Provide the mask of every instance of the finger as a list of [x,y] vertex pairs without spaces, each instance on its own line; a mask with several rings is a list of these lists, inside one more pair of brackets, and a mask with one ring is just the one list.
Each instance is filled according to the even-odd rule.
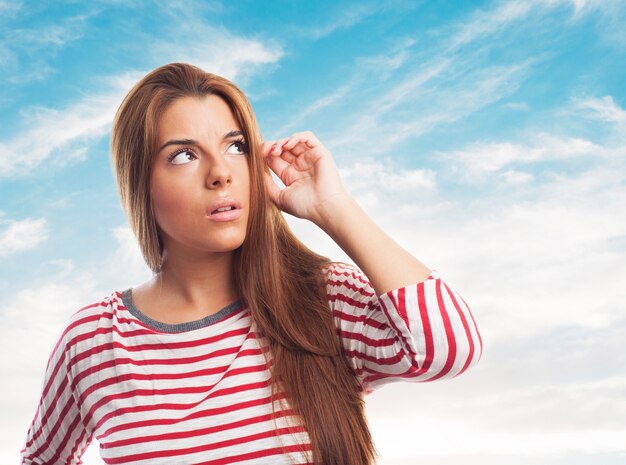
[[274,173],[280,178],[283,183],[287,184],[287,178],[288,170],[291,165],[280,157],[270,156],[265,159],[267,164]]
[[289,149],[294,148],[296,144],[301,143],[306,145],[310,148],[314,148],[322,145],[318,139],[313,132],[309,131],[303,131],[293,134],[287,141],[284,145],[284,149]]
[[261,145],[261,153],[263,158],[266,158],[274,147],[275,145],[275,141],[273,140],[267,140],[269,141],[264,141]]
[[282,148],[287,139],[280,139],[276,141],[268,148],[268,152],[266,156],[276,157],[280,156],[285,152]]
[[289,151],[283,151],[280,156],[280,158],[286,161],[287,163],[292,164],[294,163],[297,158],[298,157],[291,152]]
[[[314,134],[310,131],[304,131],[302,132],[298,132],[288,137],[264,142],[262,151],[264,158],[271,156],[282,156],[287,150],[297,157],[309,149],[323,146]],[[293,162],[293,158],[289,157],[289,162]]]
[[262,145],[261,151],[264,157],[271,156],[279,156],[282,152],[281,148],[284,143],[288,138],[284,138],[284,139],[264,141]]
[[298,142],[292,147],[294,148],[289,148],[285,147],[283,150],[296,156],[300,156],[305,151],[310,149],[310,147],[303,142]]
[[274,144],[270,147],[268,147],[268,151],[271,151],[271,155],[280,156],[284,159],[290,163],[292,163],[295,159],[294,155],[297,156],[304,150],[307,148],[304,144],[298,144],[298,140],[297,136],[294,140],[294,135],[286,138],[280,139],[274,142]]
[[314,149],[309,149],[304,151],[292,162],[290,166],[298,171],[303,171],[310,170],[317,162],[322,156],[319,146]]

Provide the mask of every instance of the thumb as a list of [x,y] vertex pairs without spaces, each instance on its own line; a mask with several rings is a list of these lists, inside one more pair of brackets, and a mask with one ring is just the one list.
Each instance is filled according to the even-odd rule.
[[264,172],[264,177],[266,189],[271,200],[279,209],[280,207],[280,198],[281,190],[272,177],[268,172]]

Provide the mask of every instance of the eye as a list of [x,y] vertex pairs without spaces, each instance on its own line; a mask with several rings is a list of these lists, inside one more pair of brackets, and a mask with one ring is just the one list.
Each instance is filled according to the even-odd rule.
[[197,158],[190,149],[185,148],[175,152],[169,156],[168,161],[172,164],[178,165],[185,164]]
[[233,153],[240,155],[249,153],[248,152],[248,146],[245,142],[244,140],[239,140],[234,142],[228,147],[236,147],[239,151]]

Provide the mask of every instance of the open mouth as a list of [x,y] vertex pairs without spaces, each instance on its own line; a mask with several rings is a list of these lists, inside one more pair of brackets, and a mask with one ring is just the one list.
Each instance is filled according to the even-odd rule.
[[211,210],[207,209],[207,218],[214,221],[227,222],[236,220],[240,218],[243,211],[241,205],[237,201],[229,199],[221,199],[216,201],[213,205],[209,207]]
[[218,208],[212,211],[211,212],[210,214],[212,215],[217,213],[230,211],[236,209],[236,207],[232,206],[227,206]]

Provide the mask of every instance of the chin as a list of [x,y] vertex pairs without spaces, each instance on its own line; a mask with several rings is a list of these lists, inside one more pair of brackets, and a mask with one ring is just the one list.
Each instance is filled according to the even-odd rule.
[[227,252],[231,252],[239,248],[245,241],[245,236],[238,238],[233,238],[232,240],[228,240],[224,241],[219,244],[215,244],[213,250],[218,251]]

